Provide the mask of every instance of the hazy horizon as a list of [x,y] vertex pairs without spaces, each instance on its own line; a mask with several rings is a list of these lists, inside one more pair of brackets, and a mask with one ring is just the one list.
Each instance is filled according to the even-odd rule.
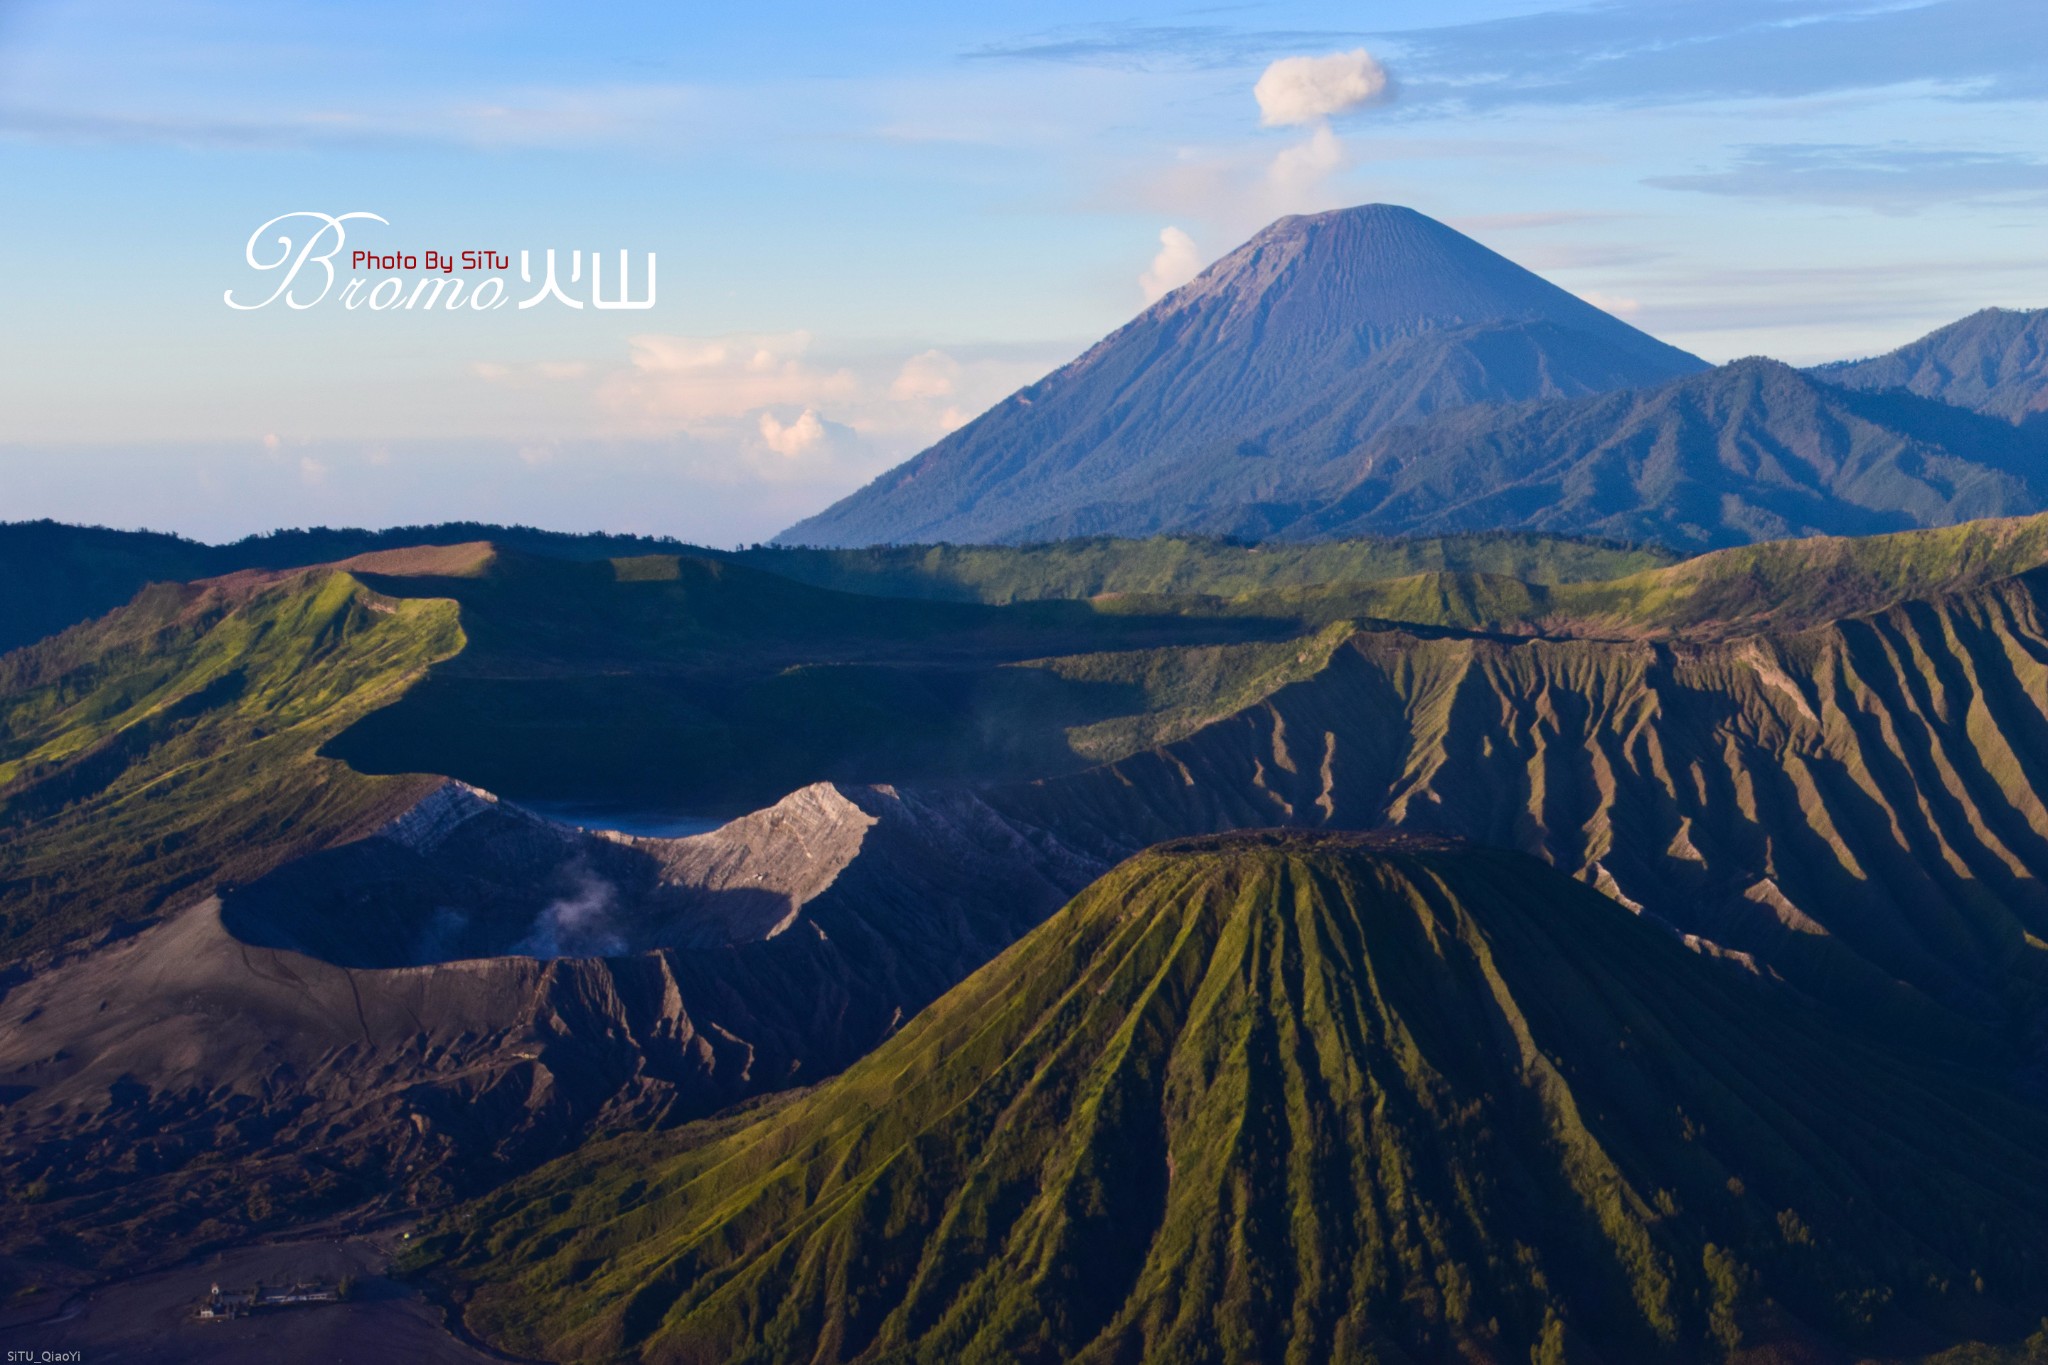
[[[1372,201],[1403,203],[1442,220],[1651,334],[1717,362],[1759,352],[1800,364],[1878,353],[1983,307],[2048,304],[2048,260],[2037,247],[2048,182],[2039,109],[2048,87],[2048,10],[2011,0],[1814,0],[1393,3],[1360,28],[1353,7],[1297,2],[1229,12],[1141,3],[1106,21],[1097,7],[904,7],[858,16],[815,5],[707,15],[632,4],[597,14],[428,12],[398,5],[261,7],[239,0],[172,16],[130,1],[87,5],[0,4],[0,177],[16,210],[0,221],[14,299],[0,329],[0,518],[51,516],[225,538],[275,526],[478,519],[662,533],[721,545],[763,538],[841,496],[1081,350],[1277,215]],[[647,311],[508,307],[499,312],[235,311],[222,296],[266,284],[242,259],[258,226],[283,213],[376,213],[354,242],[373,249],[656,253],[660,297]]]

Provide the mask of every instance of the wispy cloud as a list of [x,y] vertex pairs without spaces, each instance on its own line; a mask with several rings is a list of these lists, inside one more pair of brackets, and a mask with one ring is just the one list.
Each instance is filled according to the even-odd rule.
[[2038,99],[2048,95],[2048,8],[2033,0],[1609,0],[1605,3],[1395,35],[1413,100],[1489,108],[1525,103],[1667,105],[1713,99],[1788,98],[1916,85],[1963,97]]
[[1773,144],[1745,147],[1733,166],[1717,171],[1649,178],[1646,182],[1654,187],[1740,197],[1871,208],[1887,213],[1909,213],[1935,205],[1984,200],[2001,200],[2031,204],[2048,203],[2048,164],[2020,154],[1899,146],[1869,146],[1838,144]]
[[675,138],[701,100],[701,91],[679,85],[605,86],[498,90],[398,107],[355,109],[330,105],[213,111],[195,107],[189,98],[165,99],[155,108],[68,108],[47,99],[42,104],[0,103],[0,138],[46,143],[155,145],[234,150],[332,146],[349,147],[448,145],[482,148],[557,148]]
[[1285,52],[1345,45],[1359,41],[1363,34],[1354,30],[1286,29],[1240,29],[1222,25],[1147,25],[1131,23],[1100,23],[1069,26],[985,44],[961,54],[971,61],[1015,60],[1094,66],[1131,70],[1223,69],[1257,64]]
[[1418,110],[1449,104],[1482,110],[1525,104],[1675,105],[1713,99],[1788,98],[1919,84],[1962,98],[2048,99],[2048,7],[2037,0],[1606,0],[1504,18],[1401,30],[1285,30],[1207,25],[1098,24],[1060,29],[976,48],[969,58],[1043,61],[1147,70],[1247,67],[1291,50],[1363,43],[1394,56],[1403,68],[1405,98]]
[[906,349],[861,347],[821,358],[810,332],[699,336],[647,333],[628,338],[625,363],[592,364],[580,361],[472,362],[470,372],[512,401],[535,401],[580,410],[580,424],[626,440],[680,439],[696,450],[723,452],[727,462],[715,477],[728,481],[813,481],[825,488],[848,489],[969,420],[1061,359],[1041,348]]
[[1191,236],[1179,227],[1167,226],[1159,235],[1160,249],[1146,270],[1140,274],[1138,284],[1147,304],[1154,303],[1168,293],[1193,279],[1202,269],[1202,260],[1196,244]]

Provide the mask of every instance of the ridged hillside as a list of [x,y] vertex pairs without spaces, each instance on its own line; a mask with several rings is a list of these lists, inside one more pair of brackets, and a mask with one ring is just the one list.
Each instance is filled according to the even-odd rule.
[[1167,529],[1220,530],[1238,504],[1291,500],[1324,482],[1358,444],[1386,428],[1463,405],[1587,394],[1656,382],[1704,368],[1704,362],[1634,329],[1440,223],[1408,209],[1378,204],[1279,220],[1071,363],[1023,390],[872,484],[777,537],[789,545],[863,545],[887,542],[1019,542],[1082,535],[1143,535]]
[[460,651],[464,639],[451,603],[383,597],[346,571],[332,567],[273,575],[246,574],[189,585],[157,585],[119,612],[0,658],[0,961],[8,961],[114,924],[151,918],[183,899],[202,899],[218,882],[259,876],[286,859],[371,828],[417,799],[435,780],[415,775],[367,778],[319,755],[321,745],[419,680],[429,666]]
[[429,1246],[473,1328],[511,1350],[578,1362],[1084,1361],[1698,1361],[1762,1350],[1884,1349],[2025,1336],[2048,1292],[2048,1122],[1962,1073],[1866,1035],[1520,856],[1408,842],[1270,835],[1173,845],[1129,861],[839,1079],[766,1108],[668,1136],[595,1145],[455,1214]]
[[1810,629],[1712,642],[1419,637],[1399,630],[1360,631],[1329,652],[1327,665],[1183,739],[1086,773],[1006,790],[1000,799],[1029,818],[1109,851],[1196,831],[1290,823],[1445,833],[1531,853],[1681,927],[1757,957],[1810,989],[1867,1007],[1908,1008],[1899,982],[1971,1014],[2033,1016],[2048,966],[2048,620],[2041,601],[2048,579],[2039,572]]
[[1353,453],[1342,486],[1325,483],[1316,502],[1242,508],[1231,531],[1281,536],[1430,535],[1501,529],[1651,541],[1685,551],[1812,535],[1865,535],[2048,509],[2048,441],[2042,434],[1909,393],[1857,394],[1771,360],[1750,359],[1660,386],[1576,400],[1459,411],[1379,436]]
[[1992,308],[1980,311],[1884,355],[1817,367],[1814,373],[1831,383],[1864,390],[1901,389],[2018,423],[2048,409],[2048,309],[2024,310]]

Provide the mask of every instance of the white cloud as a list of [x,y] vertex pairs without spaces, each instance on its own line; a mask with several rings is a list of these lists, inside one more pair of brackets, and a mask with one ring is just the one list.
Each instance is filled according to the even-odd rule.
[[[1364,49],[1318,57],[1289,57],[1268,64],[1252,89],[1265,127],[1301,128],[1300,139],[1273,151],[1271,142],[1184,145],[1176,148],[1170,164],[1133,182],[1127,176],[1104,194],[1104,202],[1122,209],[1141,207],[1165,216],[1198,218],[1220,237],[1242,239],[1282,215],[1325,210],[1363,198],[1347,173],[1358,158],[1330,123],[1333,116],[1394,98],[1395,87],[1384,68]],[[1412,138],[1396,141],[1401,155],[1437,160],[1466,146],[1437,139],[1426,144]],[[1150,298],[1161,280],[1174,281],[1167,267],[1179,253],[1163,249],[1140,283]],[[1386,155],[1386,139],[1374,142],[1375,158]],[[1162,248],[1174,245],[1162,235]]]
[[1320,201],[1325,182],[1346,164],[1347,156],[1341,141],[1326,123],[1318,127],[1306,142],[1285,149],[1276,155],[1266,174],[1273,204],[1283,212],[1311,211],[1328,206]]
[[281,441],[276,433],[268,433],[263,436],[261,443],[266,452],[274,454],[280,449]]
[[[829,346],[800,331],[696,336],[651,333],[631,336],[624,359],[477,362],[471,372],[502,391],[509,422],[523,404],[562,430],[549,432],[546,421],[524,422],[526,436],[503,447],[532,471],[519,483],[567,476],[562,432],[595,426],[598,439],[673,450],[692,478],[708,486],[792,490],[772,496],[796,518],[849,491],[948,433],[1070,355],[1066,348],[977,347],[952,350],[853,341]],[[806,503],[793,489],[814,488],[816,503]]]
[[330,469],[327,463],[309,455],[301,457],[297,464],[302,482],[309,486],[319,486],[326,482]]
[[816,410],[806,407],[795,421],[785,424],[770,413],[759,414],[758,427],[762,439],[769,449],[780,455],[793,458],[801,455],[825,441],[827,436],[825,427]]
[[1167,226],[1159,235],[1161,246],[1147,270],[1140,275],[1138,283],[1148,304],[1155,302],[1169,292],[1193,279],[1201,270],[1202,264],[1198,248],[1190,235],[1176,226]]
[[471,372],[479,378],[492,383],[537,379],[558,383],[562,383],[587,377],[592,369],[587,362],[573,361],[542,361],[529,364],[509,364],[491,361],[476,361],[470,365]]
[[1350,52],[1317,57],[1293,57],[1276,60],[1267,67],[1253,89],[1260,110],[1262,127],[1294,126],[1312,123],[1391,97],[1391,86],[1385,68],[1362,47]]
[[779,334],[738,334],[706,339],[648,333],[629,338],[631,368],[606,379],[601,392],[607,407],[658,423],[667,422],[687,428],[708,422],[731,421],[768,407],[820,407],[854,398],[860,386],[850,369],[817,369],[802,358],[813,340],[807,331]]
[[1582,300],[1603,311],[1620,316],[1632,316],[1641,312],[1641,304],[1637,299],[1590,290],[1580,290],[1577,294]]
[[890,386],[889,396],[899,402],[946,397],[954,393],[960,379],[961,369],[959,363],[944,353],[934,349],[909,357]]

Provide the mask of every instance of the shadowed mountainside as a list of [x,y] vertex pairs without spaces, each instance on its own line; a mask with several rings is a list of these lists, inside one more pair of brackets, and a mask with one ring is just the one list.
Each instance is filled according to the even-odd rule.
[[502,553],[477,577],[375,578],[382,591],[454,601],[470,645],[403,698],[337,738],[327,750],[365,773],[436,770],[516,799],[668,802],[682,808],[734,814],[816,781],[861,783],[1027,776],[1085,766],[1068,741],[1069,729],[1147,708],[1144,692],[1128,679],[1074,677],[1018,664],[1107,650],[1241,648],[1298,634],[1292,620],[1058,601],[989,605],[837,593],[717,558],[665,554],[578,565]]
[[605,838],[549,823],[448,783],[375,833],[312,856],[15,986],[0,1002],[0,1253],[99,1275],[169,1261],[198,1249],[324,1216],[375,1217],[486,1189],[599,1131],[666,1126],[841,1069],[1052,911],[1102,868],[965,795],[814,787],[709,834],[676,840]]
[[838,1080],[677,1135],[600,1143],[451,1215],[422,1258],[465,1294],[468,1323],[508,1349],[575,1362],[955,1361],[1699,1361],[1750,1350],[1925,1349],[1970,1337],[2018,1342],[2048,1300],[2048,1169],[2041,1154],[2048,1122],[1969,1072],[1931,1066],[1908,1046],[1862,1033],[1728,962],[1702,957],[1611,901],[1513,854],[1294,834],[1169,845],[1124,864]]

